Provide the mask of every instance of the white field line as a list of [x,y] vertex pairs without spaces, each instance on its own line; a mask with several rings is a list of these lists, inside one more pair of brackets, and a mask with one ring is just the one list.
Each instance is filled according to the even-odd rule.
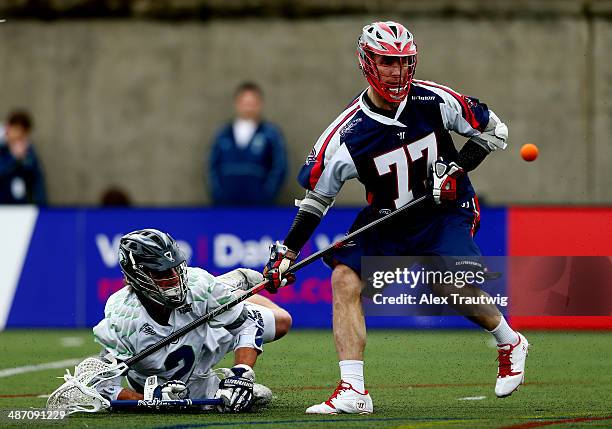
[[486,399],[486,396],[475,396],[473,397],[468,397],[458,398],[458,400],[463,401],[475,401],[482,400]]
[[79,359],[69,359],[47,363],[10,368],[0,370],[0,378],[3,378],[21,374],[40,371],[52,369],[63,369],[74,366],[86,358],[81,358]]
[[68,348],[74,347],[78,347],[82,346],[85,342],[85,339],[81,337],[68,336],[66,337],[61,337],[59,342],[61,346]]

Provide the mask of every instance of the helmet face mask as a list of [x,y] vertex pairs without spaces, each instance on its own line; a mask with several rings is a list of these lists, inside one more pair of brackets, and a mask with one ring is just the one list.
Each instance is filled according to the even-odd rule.
[[130,285],[150,300],[168,308],[177,308],[183,305],[185,301],[187,290],[187,285],[186,262],[184,262],[179,265],[171,269],[159,272],[143,269],[137,269],[138,274],[136,281],[130,281]]
[[398,103],[404,100],[408,94],[417,63],[417,48],[412,35],[407,29],[400,24],[392,22],[377,22],[365,27],[358,41],[357,50],[360,68],[373,89],[389,103]]
[[147,229],[132,232],[124,236],[120,241],[119,258],[121,268],[127,283],[141,295],[154,302],[168,308],[178,308],[184,304],[187,293],[187,266],[185,257],[178,245],[169,235],[157,230]]

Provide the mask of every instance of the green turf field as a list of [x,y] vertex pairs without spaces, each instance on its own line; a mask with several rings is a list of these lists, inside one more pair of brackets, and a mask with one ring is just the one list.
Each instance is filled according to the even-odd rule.
[[[433,427],[470,428],[505,428],[528,429],[542,426],[595,428],[612,427],[612,333],[592,333],[528,332],[527,336],[532,345],[527,365],[526,384],[510,398],[496,399],[493,393],[496,369],[496,353],[489,343],[489,336],[477,331],[369,331],[366,359],[366,381],[374,401],[375,413],[369,416],[308,416],[303,413],[307,406],[325,399],[332,392],[339,375],[331,333],[326,331],[295,331],[277,343],[269,344],[256,369],[258,380],[273,389],[275,396],[272,407],[256,414],[228,415],[187,415],[173,414],[151,415],[118,414],[76,415],[64,421],[51,423],[1,420],[0,427],[149,428],[245,427],[270,428],[425,428]],[[44,406],[46,399],[37,396],[50,393],[61,382],[56,377],[62,375],[63,369],[45,370],[6,376],[6,369],[83,357],[98,352],[89,331],[9,331],[0,333],[0,408],[4,410]],[[483,397],[476,400],[460,399]]]

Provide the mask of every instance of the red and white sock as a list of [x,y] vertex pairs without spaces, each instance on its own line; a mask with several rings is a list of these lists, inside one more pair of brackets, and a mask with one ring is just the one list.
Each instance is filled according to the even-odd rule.
[[505,344],[511,344],[513,345],[517,343],[519,339],[518,335],[508,324],[503,315],[499,324],[496,328],[489,332],[494,336],[496,340],[498,345]]
[[341,373],[341,379],[346,382],[351,384],[354,389],[361,393],[365,391],[363,371],[363,361],[355,360],[344,360],[339,362],[340,369]]

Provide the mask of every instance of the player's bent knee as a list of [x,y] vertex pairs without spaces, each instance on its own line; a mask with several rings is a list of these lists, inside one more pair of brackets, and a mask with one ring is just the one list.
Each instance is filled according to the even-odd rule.
[[289,331],[291,327],[292,323],[292,318],[290,314],[285,310],[280,307],[274,311],[275,315],[275,326],[276,330],[274,339],[277,340],[281,338],[286,335]]

